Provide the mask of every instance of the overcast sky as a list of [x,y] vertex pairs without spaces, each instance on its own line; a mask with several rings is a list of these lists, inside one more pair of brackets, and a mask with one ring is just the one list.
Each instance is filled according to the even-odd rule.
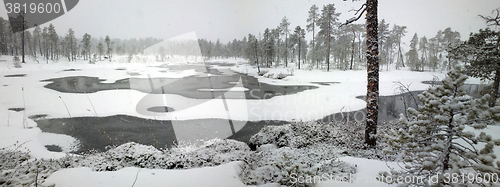
[[[88,33],[95,37],[103,37],[108,35],[112,38],[128,38],[153,37],[167,39],[182,34],[195,31],[198,37],[213,40],[220,38],[223,43],[237,38],[241,39],[249,33],[257,34],[267,28],[275,28],[284,16],[288,18],[293,29],[298,25],[305,28],[309,8],[314,4],[321,8],[325,4],[334,3],[337,11],[341,13],[340,20],[344,21],[354,15],[349,10],[360,8],[361,1],[356,2],[339,0],[160,0],[80,0],[76,7],[64,15],[51,21],[60,35],[65,34],[69,28],[74,28],[76,36],[81,37],[84,33]],[[447,26],[461,33],[462,39],[466,39],[470,32],[475,32],[479,29],[486,27],[484,21],[478,18],[478,14],[491,15],[492,10],[500,7],[500,0],[379,0],[379,20],[384,19],[391,24],[405,25],[409,28],[405,42],[407,42],[416,31],[420,37],[424,35],[429,38],[434,36],[438,30],[444,30]],[[6,9],[2,6],[0,10],[0,16],[6,17]],[[364,19],[357,22],[364,23]]]

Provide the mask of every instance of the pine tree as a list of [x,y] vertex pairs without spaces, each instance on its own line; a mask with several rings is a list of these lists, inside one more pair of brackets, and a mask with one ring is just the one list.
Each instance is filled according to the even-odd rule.
[[[482,174],[489,173],[500,174],[500,162],[493,163],[496,157],[492,147],[500,145],[500,140],[494,140],[483,132],[476,136],[473,132],[467,131],[466,127],[477,129],[484,129],[490,124],[500,121],[500,107],[488,107],[489,95],[485,95],[479,99],[474,99],[466,94],[462,86],[468,77],[462,74],[460,70],[454,69],[448,73],[446,78],[442,81],[442,85],[430,88],[419,95],[419,99],[422,103],[417,110],[408,108],[409,116],[400,115],[400,128],[388,132],[389,145],[396,149],[387,151],[405,152],[407,156],[403,157],[404,166],[399,170],[394,170],[389,173],[381,173],[384,177],[391,176],[393,180],[399,177],[422,177],[421,180],[411,181],[419,184],[412,185],[427,186],[429,182],[434,182],[437,186],[457,184],[457,181],[450,182],[450,178],[458,178],[461,184],[462,181],[469,182],[468,173]],[[485,147],[479,151],[477,147],[479,142],[485,143]],[[391,183],[398,182],[394,180],[385,182]],[[478,181],[469,181],[474,184]],[[435,176],[440,178],[431,179]]]
[[101,60],[101,57],[104,53],[104,44],[103,46],[102,42],[98,42],[100,43],[97,45],[97,50],[99,54],[99,60]]
[[87,33],[86,32],[83,36],[82,40],[81,42],[83,46],[84,60],[86,60],[87,55],[89,60],[91,59],[91,54],[90,50],[92,45],[90,39],[91,41],[91,35],[90,35]]
[[110,37],[107,35],[106,34],[105,41],[105,42],[107,46],[106,53],[108,56],[110,63],[111,61],[111,51],[112,53],[111,42]]
[[48,64],[49,57],[50,55],[49,56],[50,52],[49,54],[50,39],[48,31],[48,28],[46,27],[44,27],[42,33],[43,44],[44,52],[45,55],[44,55],[47,61]]
[[386,45],[388,45],[387,41],[389,36],[389,23],[386,23],[385,19],[382,19],[378,26],[379,47],[379,57],[381,66],[385,64],[388,64],[388,60],[387,57],[388,51],[384,50],[386,49]]
[[320,30],[318,34],[320,37],[324,38],[323,43],[324,41],[324,45],[326,48],[326,55],[327,71],[329,71],[330,67],[330,60],[331,46],[334,39],[335,30],[338,26],[338,17],[341,13],[336,13],[336,10],[334,4],[323,5],[322,13],[321,16],[319,20],[319,24]]
[[403,55],[402,48],[401,49],[402,37],[404,37],[405,36],[407,32],[406,29],[407,28],[406,26],[402,26],[394,25],[392,31],[394,34],[395,35],[398,48],[398,51],[397,62],[399,66],[399,62],[402,66],[403,67],[405,67]]
[[271,30],[267,28],[266,28],[264,32],[263,42],[264,48],[265,49],[263,49],[266,62],[266,66],[269,68],[272,64],[273,58],[274,60],[275,51],[274,40],[275,40]]
[[421,61],[420,59],[421,65],[421,71],[424,71],[424,69],[427,63],[428,58],[427,60],[428,53],[427,55],[428,49],[428,41],[426,37],[424,35],[421,39],[420,37],[419,46],[419,50],[420,50],[422,55],[421,56]]
[[48,37],[50,49],[50,57],[52,61],[55,58],[57,58],[57,54],[58,50],[57,49],[59,37],[56,31],[54,26],[51,23],[48,28]]
[[499,98],[500,76],[500,51],[499,47],[500,43],[500,32],[493,31],[487,28],[488,29],[482,29],[477,33],[471,34],[468,41],[458,45],[451,46],[447,50],[449,59],[459,60],[466,63],[466,71],[468,75],[486,80],[493,80],[493,89],[491,107],[496,103],[497,98]]
[[[460,42],[460,33],[456,31],[452,31],[450,27],[448,27],[442,32],[443,36],[442,41],[442,46],[444,46],[444,49],[448,49],[450,47],[455,44],[459,44]],[[453,68],[454,64],[453,65],[452,60],[448,55],[448,60],[447,69],[449,70]]]
[[315,36],[316,32],[315,32],[317,25],[318,27],[318,22],[317,24],[319,17],[318,12],[318,8],[316,5],[312,5],[310,9],[308,13],[309,13],[309,18],[308,16],[307,21],[308,25],[306,25],[306,28],[308,32],[312,32],[312,40],[310,44],[312,49],[311,52],[313,58],[311,58],[313,64],[315,60],[316,61],[316,65],[318,69],[318,61],[320,61],[316,58],[315,57]]
[[286,17],[287,16],[285,16],[280,24],[280,28],[281,34],[284,34],[285,36],[284,54],[285,58],[285,67],[287,67],[288,63],[288,54],[289,48],[288,39],[288,35],[290,31],[289,27],[290,25],[290,23]]
[[259,42],[257,38],[253,35],[251,34],[248,35],[248,40],[246,48],[246,55],[249,60],[256,63],[258,70],[259,74],[260,72],[260,67],[258,59],[259,54],[258,45],[259,47]]
[[407,61],[412,70],[418,71],[419,69],[420,71],[420,63],[419,61],[417,48],[419,40],[417,33],[416,32],[410,42],[410,50],[406,53],[407,59]]
[[439,43],[437,38],[435,37],[432,38],[428,40],[429,47],[429,67],[434,71],[438,68],[439,60],[438,56],[439,50]]
[[36,58],[37,50],[39,50],[40,54],[42,54],[41,37],[41,30],[39,26],[37,25],[34,30],[33,33],[33,48],[34,46],[33,53],[35,58]]
[[294,44],[298,45],[297,46],[298,52],[298,69],[302,68],[301,67],[300,61],[301,59],[301,51],[304,45],[303,46],[305,35],[305,30],[303,29],[299,26],[297,26],[294,31],[292,39]]
[[76,59],[76,53],[77,43],[76,38],[74,32],[72,28],[71,27],[68,31],[68,32],[65,39],[67,43],[68,57],[69,61],[73,60],[74,62]]

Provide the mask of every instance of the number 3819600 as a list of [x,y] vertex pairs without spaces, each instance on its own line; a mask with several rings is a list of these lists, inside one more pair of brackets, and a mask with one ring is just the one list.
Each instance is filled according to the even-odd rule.
[[50,13],[59,13],[61,10],[61,4],[59,3],[8,3],[4,5],[6,6],[7,13],[17,13],[15,14],[22,13]]

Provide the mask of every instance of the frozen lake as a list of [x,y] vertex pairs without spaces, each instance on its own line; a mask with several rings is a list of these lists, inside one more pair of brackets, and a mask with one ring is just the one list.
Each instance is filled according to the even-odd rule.
[[[187,109],[199,104],[186,103],[181,106],[172,107],[168,106],[170,98],[160,99],[154,99],[154,102],[148,101],[148,97],[153,98],[161,95],[172,94],[194,99],[213,99],[222,100],[226,99],[241,100],[264,100],[283,95],[291,95],[305,90],[316,89],[316,86],[304,85],[273,85],[260,82],[254,77],[224,69],[220,70],[210,68],[210,65],[176,65],[165,67],[159,67],[164,73],[189,70],[193,70],[202,74],[180,78],[164,78],[160,77],[148,78],[137,78],[133,77],[109,82],[98,77],[82,76],[72,76],[41,80],[48,83],[43,87],[63,93],[80,94],[103,92],[114,90],[135,90],[149,94],[138,103],[137,109],[139,113],[160,116],[165,113]],[[106,146],[111,144],[104,131],[110,136],[113,144],[118,145],[132,141],[143,144],[163,148],[178,144],[178,140],[194,142],[200,139],[229,138],[247,142],[250,137],[266,125],[281,125],[288,122],[279,120],[246,121],[226,119],[209,118],[189,120],[163,120],[149,119],[126,115],[113,115],[101,117],[44,118],[44,117],[34,118],[39,128],[45,132],[69,135],[79,140],[81,144],[80,151],[91,149],[96,149],[103,152]],[[54,145],[45,147],[53,151],[60,150]],[[239,84],[244,88],[236,91],[231,91]],[[125,68],[119,68],[114,71],[125,71]],[[146,108],[147,112],[140,110]]]

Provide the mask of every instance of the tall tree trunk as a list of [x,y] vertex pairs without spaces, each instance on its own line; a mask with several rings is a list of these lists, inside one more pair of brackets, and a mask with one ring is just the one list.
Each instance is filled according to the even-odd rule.
[[491,97],[490,107],[494,107],[499,96],[500,78],[500,68],[497,68],[495,72],[495,77],[493,85],[494,92],[492,98]]
[[398,59],[401,59],[402,65],[402,67],[405,67],[404,62],[404,60],[401,49],[401,44],[399,41],[398,46]]
[[299,46],[298,55],[298,69],[300,69],[300,62],[301,48],[301,42],[299,38],[299,43],[298,48]]
[[[313,63],[314,63],[315,58],[316,60],[315,54],[316,56],[315,51],[315,23],[313,20],[313,25],[312,29],[313,35],[312,45],[312,49],[311,54],[312,52],[313,57],[311,61]],[[317,68],[318,70],[318,62],[316,62]],[[311,64],[313,65],[315,64]]]
[[278,33],[277,48],[276,47],[277,51],[277,54],[276,52],[277,58],[275,67],[276,65],[276,68],[279,64],[280,58],[280,38]]
[[353,28],[353,37],[352,46],[351,55],[350,66],[350,70],[354,69],[353,68],[353,60],[354,56],[355,40],[355,32]]
[[287,36],[287,32],[285,32],[285,52],[284,50],[285,54],[285,66],[286,68],[288,64],[287,60],[288,56],[288,49]]
[[[24,24],[23,22],[22,38],[21,42],[22,40],[22,47],[21,45],[22,49],[22,63],[25,63],[25,49],[24,34],[25,36],[24,28]],[[23,21],[24,23],[24,19],[23,17]]]
[[331,44],[331,38],[330,29],[331,31],[330,24],[330,18],[331,16],[329,12],[328,14],[328,33],[327,31],[328,37],[328,42],[327,55],[326,59],[327,67],[327,71],[329,71],[330,64],[330,60]]
[[[490,107],[494,107],[496,104],[496,100],[497,100],[499,96],[500,78],[500,68],[497,68],[495,73],[495,77],[493,85],[494,89],[494,92],[492,97],[492,101],[490,103]],[[500,49],[500,33],[497,38],[497,44]],[[498,54],[500,57],[500,50],[499,48],[499,54]]]
[[260,73],[260,68],[258,58],[259,58],[258,55],[258,40],[256,39],[255,43],[256,41],[256,43],[254,47],[255,52],[255,56],[258,69],[258,73]]
[[367,12],[366,16],[367,22],[366,21],[367,29],[367,71],[368,75],[367,96],[367,114],[365,132],[365,143],[369,146],[376,146],[376,134],[378,118],[378,105],[379,83],[379,70],[378,47],[378,23],[377,12],[378,0],[367,0]]
[[22,23],[22,63],[26,63],[25,60],[25,43],[24,39],[25,41],[24,35],[25,37],[25,15],[23,15],[22,17],[21,15],[22,21],[21,25]]

